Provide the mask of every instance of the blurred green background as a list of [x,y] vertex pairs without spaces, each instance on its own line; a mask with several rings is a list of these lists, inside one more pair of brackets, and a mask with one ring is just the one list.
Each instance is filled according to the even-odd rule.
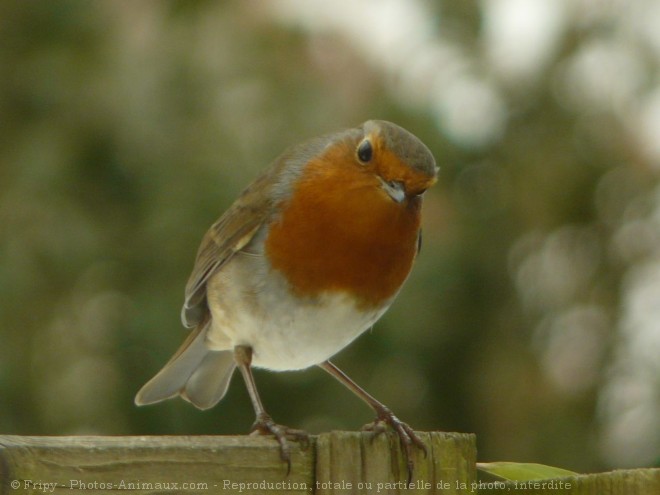
[[[0,432],[10,434],[236,434],[248,431],[254,415],[238,374],[224,402],[204,413],[179,400],[137,409],[132,402],[136,390],[164,364],[186,335],[178,320],[184,287],[203,233],[241,191],[284,148],[304,139],[375,118],[393,120],[419,136],[432,150],[442,170],[438,185],[426,194],[423,253],[397,302],[378,324],[335,358],[335,363],[417,429],[476,432],[480,459],[538,462],[579,470],[658,465],[660,442],[660,1],[538,0],[428,1],[418,0],[146,1],[2,0],[0,12]],[[278,422],[314,432],[357,428],[372,419],[370,410],[319,369],[292,373],[255,372],[266,407]]]

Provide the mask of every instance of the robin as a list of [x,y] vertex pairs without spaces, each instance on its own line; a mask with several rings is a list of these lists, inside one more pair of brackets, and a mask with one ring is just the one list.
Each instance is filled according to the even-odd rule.
[[276,436],[282,457],[291,466],[287,438],[304,439],[305,433],[275,423],[263,407],[252,373],[252,366],[279,371],[304,369],[317,364],[367,403],[376,412],[376,421],[367,427],[378,434],[389,426],[397,433],[404,448],[411,477],[413,446],[427,450],[413,430],[328,360],[376,322],[391,305],[409,273],[421,243],[420,214],[423,193],[436,182],[438,168],[429,149],[414,135],[391,122],[370,120],[357,127],[321,137],[293,147],[276,159],[239,197],[203,237],[186,290],[181,322],[193,331],[163,369],[141,388],[134,401],[138,405],[152,404],[178,395],[202,410],[210,408],[223,398],[237,366],[243,377],[257,417],[251,431]]

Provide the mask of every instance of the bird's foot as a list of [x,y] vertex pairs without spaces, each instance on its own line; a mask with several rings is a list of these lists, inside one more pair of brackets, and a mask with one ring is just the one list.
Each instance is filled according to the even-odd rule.
[[280,457],[287,465],[287,477],[290,473],[291,469],[291,457],[289,444],[288,440],[297,441],[306,449],[309,444],[309,436],[305,431],[291,428],[275,423],[269,415],[265,414],[260,414],[256,419],[251,428],[251,435],[273,435],[280,445]]
[[415,447],[423,451],[426,458],[428,452],[427,447],[408,424],[400,420],[388,409],[384,407],[377,411],[377,417],[375,421],[364,426],[362,431],[368,431],[373,433],[374,437],[387,431],[388,427],[394,430],[397,435],[404,450],[404,454],[407,467],[408,479],[408,485],[412,482],[414,464],[413,457],[413,448]]

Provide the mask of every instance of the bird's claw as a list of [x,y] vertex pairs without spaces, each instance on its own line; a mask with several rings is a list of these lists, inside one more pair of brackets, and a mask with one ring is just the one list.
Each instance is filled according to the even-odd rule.
[[375,421],[364,426],[362,431],[368,431],[373,434],[372,439],[388,430],[388,427],[394,430],[403,446],[408,476],[408,485],[412,482],[414,464],[413,457],[413,447],[417,447],[423,451],[426,458],[428,454],[427,447],[410,426],[396,417],[389,409],[384,409],[379,412]]
[[291,469],[291,457],[289,444],[289,440],[299,442],[306,449],[309,445],[309,436],[305,431],[291,428],[275,423],[269,415],[264,414],[257,417],[251,428],[250,435],[273,435],[278,442],[280,447],[280,457],[287,465],[287,477],[290,473]]

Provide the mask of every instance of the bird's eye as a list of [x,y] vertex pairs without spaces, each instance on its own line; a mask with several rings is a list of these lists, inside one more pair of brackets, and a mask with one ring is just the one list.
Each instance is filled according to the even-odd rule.
[[357,149],[357,155],[359,160],[363,163],[369,162],[372,158],[373,150],[371,142],[367,138],[360,143]]

